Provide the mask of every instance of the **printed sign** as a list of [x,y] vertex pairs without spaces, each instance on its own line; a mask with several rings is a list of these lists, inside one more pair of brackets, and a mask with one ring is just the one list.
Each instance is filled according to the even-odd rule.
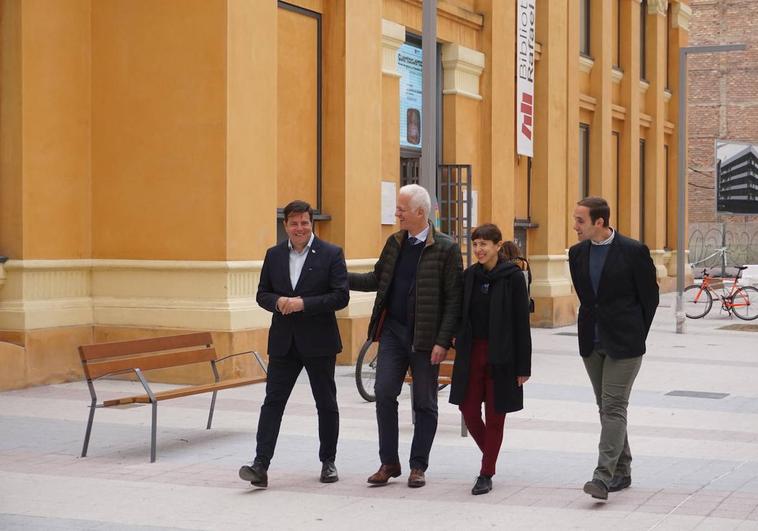
[[517,61],[516,122],[517,154],[533,157],[534,108],[534,89],[535,35],[536,30],[535,21],[535,0],[519,0],[517,18]]
[[398,49],[398,70],[401,75],[400,82],[400,146],[421,149],[421,143],[422,82],[423,76],[422,49],[416,46],[405,43]]

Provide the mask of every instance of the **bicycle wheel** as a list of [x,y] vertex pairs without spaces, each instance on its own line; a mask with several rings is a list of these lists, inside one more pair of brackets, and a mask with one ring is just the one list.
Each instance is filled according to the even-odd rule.
[[713,303],[713,299],[711,294],[707,289],[702,290],[700,285],[690,285],[684,289],[683,296],[683,308],[686,316],[693,319],[701,318],[709,312]]
[[378,342],[367,340],[361,349],[356,362],[355,375],[356,385],[359,393],[363,399],[369,402],[374,402],[376,399],[374,392],[374,384],[376,376],[376,369],[378,353]]
[[732,299],[732,310],[737,317],[744,320],[753,320],[758,318],[758,289],[752,286],[743,286],[737,289]]

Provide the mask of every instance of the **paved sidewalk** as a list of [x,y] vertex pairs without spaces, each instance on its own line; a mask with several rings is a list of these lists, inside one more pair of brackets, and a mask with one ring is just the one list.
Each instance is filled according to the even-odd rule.
[[[158,462],[149,464],[149,407],[97,411],[88,458],[79,458],[90,395],[82,382],[0,393],[0,529],[357,529],[465,529],[514,527],[542,529],[758,529],[758,332],[720,330],[722,326],[743,323],[714,312],[703,320],[687,322],[687,335],[674,334],[673,297],[665,294],[648,342],[649,348],[631,398],[629,416],[631,445],[634,457],[632,487],[598,503],[580,491],[595,466],[599,427],[592,391],[576,350],[575,327],[533,330],[533,376],[526,388],[526,410],[509,416],[493,492],[476,498],[469,493],[479,468],[479,452],[470,438],[460,438],[458,411],[447,402],[447,390],[440,397],[440,424],[424,489],[407,489],[407,463],[403,462],[404,476],[385,487],[368,487],[364,479],[378,467],[376,426],[373,405],[363,402],[356,391],[351,367],[338,368],[341,432],[337,465],[341,481],[330,485],[319,484],[315,409],[305,377],[300,378],[287,409],[267,491],[253,489],[236,477],[239,466],[251,456],[263,385],[219,392],[213,431],[203,430],[210,397],[204,395],[169,401],[159,406]],[[411,433],[409,394],[406,388],[401,398],[401,456],[408,457]],[[131,382],[105,381],[99,388],[115,395],[135,388]],[[723,399],[669,395],[673,390],[729,394]]]

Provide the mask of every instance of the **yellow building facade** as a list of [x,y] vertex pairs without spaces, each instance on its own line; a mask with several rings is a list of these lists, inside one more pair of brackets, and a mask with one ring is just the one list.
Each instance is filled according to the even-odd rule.
[[[421,0],[87,0],[0,0],[0,254],[9,257],[0,271],[0,389],[81,378],[78,344],[210,329],[221,352],[265,349],[269,314],[256,305],[255,294],[264,251],[277,241],[277,210],[296,197],[318,206],[318,235],[344,247],[350,270],[364,271],[373,265],[386,238],[397,226],[382,224],[382,183],[402,184],[401,161],[418,155],[401,144],[401,70],[397,51],[423,34]],[[575,242],[570,216],[576,201],[584,194],[603,195],[611,202],[613,226],[650,246],[663,287],[670,285],[675,267],[676,213],[677,122],[678,48],[686,44],[690,10],[686,2],[655,0],[536,0],[534,158],[518,156],[515,149],[517,3],[509,0],[438,0],[437,31],[439,58],[439,163],[470,165],[476,199],[474,219],[498,223],[508,239],[516,236],[525,247],[533,270],[534,326],[556,326],[575,322],[576,303],[567,270],[566,249]],[[338,360],[351,364],[365,338],[372,295],[353,293],[350,306],[338,314],[345,349]],[[162,374],[164,381],[195,381],[209,377],[190,370]],[[256,369],[240,361],[226,371],[246,374]]]

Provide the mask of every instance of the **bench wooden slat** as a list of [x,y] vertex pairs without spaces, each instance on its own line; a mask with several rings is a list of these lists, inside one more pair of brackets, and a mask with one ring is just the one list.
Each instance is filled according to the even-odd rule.
[[83,361],[123,356],[194,347],[212,344],[212,335],[208,331],[190,334],[135,340],[79,346],[80,357]]
[[83,367],[89,379],[93,379],[107,374],[135,368],[139,368],[143,371],[184,365],[217,359],[215,349],[211,347],[198,350],[185,351],[149,356],[142,356],[101,361],[83,361]]
[[453,363],[444,363],[440,365],[439,374],[440,379],[446,378],[448,379],[452,378],[453,370]]
[[[452,377],[440,376],[438,379],[438,385],[450,385],[452,382]],[[407,375],[404,379],[405,384],[406,383],[411,384],[413,383],[413,379],[411,376]]]
[[[226,389],[265,382],[267,377],[258,377],[231,379],[219,382],[186,387],[155,393],[155,397],[159,401]],[[145,394],[103,401],[103,406],[107,407],[137,403],[149,403],[149,397]]]

